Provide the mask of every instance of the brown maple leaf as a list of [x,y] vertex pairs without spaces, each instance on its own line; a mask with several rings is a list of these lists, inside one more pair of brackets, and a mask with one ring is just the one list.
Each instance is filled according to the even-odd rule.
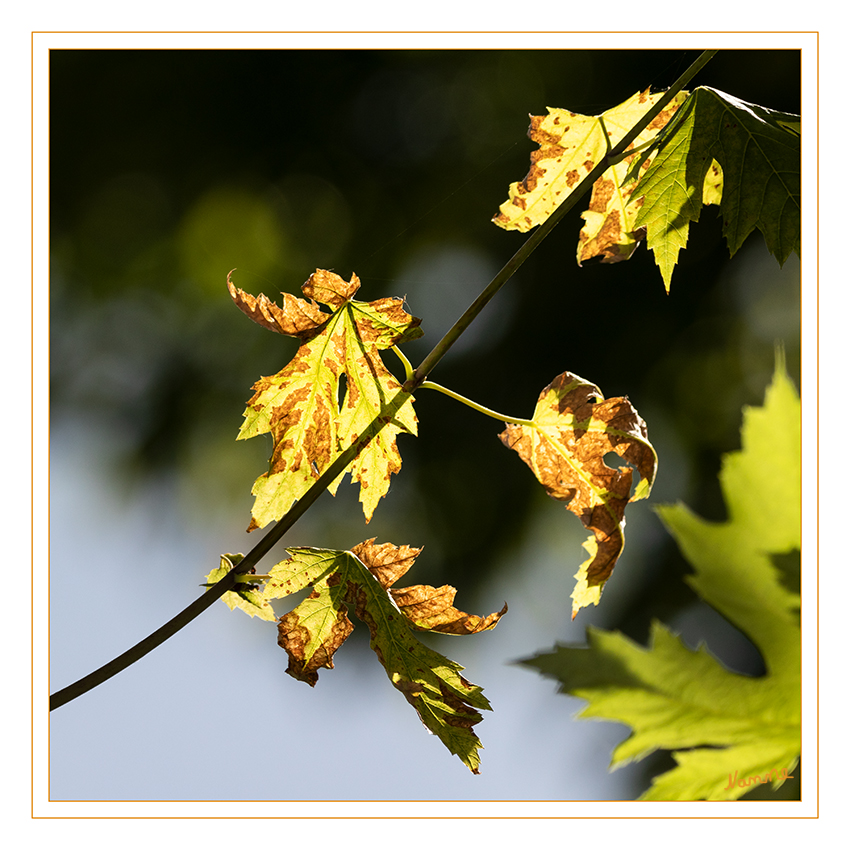
[[[628,502],[649,496],[658,460],[648,439],[645,422],[626,398],[604,399],[598,387],[566,371],[541,392],[530,425],[509,424],[500,436],[503,443],[518,453],[553,498],[563,502],[593,534],[584,545],[590,555],[576,576],[577,584],[573,595],[573,619],[582,607],[598,603],[602,591],[624,547],[625,507]],[[609,467],[603,458],[612,451],[635,467],[641,479],[634,494],[630,496],[633,474],[629,466]]]

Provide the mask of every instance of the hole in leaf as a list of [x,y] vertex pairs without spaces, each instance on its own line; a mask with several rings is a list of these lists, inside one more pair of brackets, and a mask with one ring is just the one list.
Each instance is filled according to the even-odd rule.
[[338,407],[341,413],[343,405],[347,388],[347,375],[341,374],[338,386]]
[[623,468],[629,469],[633,473],[629,496],[630,498],[634,496],[635,491],[641,479],[639,474],[635,474],[637,471],[635,466],[622,458],[615,452],[607,452],[603,457],[603,462],[612,469]]
[[617,468],[624,465],[627,465],[616,452],[611,451],[606,453],[603,457],[603,462],[608,466],[612,468]]

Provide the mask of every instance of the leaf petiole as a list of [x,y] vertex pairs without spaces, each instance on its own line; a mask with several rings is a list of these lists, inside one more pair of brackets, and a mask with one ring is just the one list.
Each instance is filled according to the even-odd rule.
[[397,345],[392,345],[392,350],[402,362],[405,370],[405,381],[409,381],[413,375],[414,371],[414,368],[411,363],[402,352]]
[[460,402],[477,411],[497,420],[518,425],[525,425],[531,427],[535,427],[534,423],[530,420],[517,418],[505,415],[492,410],[477,403],[435,382],[426,380],[420,384],[420,388],[432,389],[440,392]]
[[606,164],[610,167],[618,164],[636,153],[642,152],[654,144],[658,141],[658,137],[654,137],[633,148],[623,151],[619,154],[614,156],[608,155],[605,159]]

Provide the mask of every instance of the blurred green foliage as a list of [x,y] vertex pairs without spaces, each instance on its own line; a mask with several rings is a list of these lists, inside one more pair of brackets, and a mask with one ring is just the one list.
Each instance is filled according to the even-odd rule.
[[[254,326],[231,305],[224,282],[230,268],[238,285],[253,293],[295,292],[316,267],[361,277],[363,299],[402,294],[427,335],[405,349],[416,364],[525,238],[490,224],[512,181],[524,177],[533,145],[525,138],[529,116],[554,106],[595,114],[649,86],[663,90],[692,62],[697,51],[277,51],[55,50],[51,55],[52,417],[94,417],[112,433],[128,468],[141,475],[179,473],[194,501],[194,522],[217,505],[249,515],[251,483],[262,470],[267,449],[234,442],[252,382],[279,370],[292,354],[292,342]],[[723,516],[716,479],[720,453],[736,448],[741,404],[758,402],[772,371],[774,344],[784,342],[790,374],[799,383],[799,266],[795,256],[780,270],[756,234],[730,263],[712,208],[693,227],[669,296],[645,248],[626,264],[575,266],[580,204],[494,301],[436,371],[434,379],[499,411],[529,417],[541,388],[566,369],[595,382],[607,396],[627,394],[648,423],[661,463],[654,501],[684,499],[704,516]],[[435,393],[419,392],[420,438],[398,441],[405,467],[367,530],[351,519],[352,498],[338,496],[337,520],[356,538],[341,541],[347,547],[368,536],[429,547],[427,582],[481,583],[496,555],[520,535],[540,501],[536,482],[496,439],[500,426]],[[799,112],[799,52],[722,51],[695,81],[777,110]],[[663,618],[694,598],[637,590],[615,626],[642,641],[651,616]],[[627,547],[625,557],[653,561],[645,571],[674,589],[686,586],[670,579],[686,569],[672,544],[660,543],[644,554]],[[562,553],[570,575],[583,556],[580,549]],[[330,539],[302,541],[317,546],[341,545]]]

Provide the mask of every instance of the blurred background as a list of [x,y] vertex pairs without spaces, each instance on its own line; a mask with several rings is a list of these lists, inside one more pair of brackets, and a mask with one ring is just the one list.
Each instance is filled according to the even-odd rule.
[[[194,599],[221,552],[248,552],[261,532],[248,535],[252,483],[263,471],[271,448],[264,438],[235,442],[253,382],[284,367],[296,342],[261,329],[231,305],[226,275],[251,294],[295,293],[316,267],[361,277],[360,300],[403,295],[426,335],[403,348],[415,366],[524,241],[489,222],[529,164],[528,116],[555,106],[596,115],[648,86],[662,91],[697,57],[697,51],[380,51],[56,50],[51,53],[51,691],[72,683],[144,637]],[[56,711],[51,718],[51,792],[53,800],[336,799],[534,800],[633,799],[669,761],[664,753],[609,775],[610,750],[627,734],[624,726],[572,719],[582,702],[555,694],[556,684],[512,663],[558,643],[583,643],[586,625],[615,628],[644,643],[652,618],[661,618],[694,647],[702,641],[732,669],[757,676],[763,669],[756,648],[697,599],[681,579],[688,567],[651,509],[680,499],[707,518],[725,518],[717,478],[721,454],[738,448],[742,404],[761,404],[779,342],[799,386],[799,261],[793,255],[781,270],[756,232],[730,263],[715,208],[705,208],[673,275],[670,295],[644,246],[627,263],[575,265],[581,203],[503,289],[437,369],[433,379],[506,415],[530,416],[541,388],[566,369],[595,382],[606,396],[627,395],[646,421],[661,464],[652,498],[629,508],[626,549],[599,605],[570,621],[570,596],[586,533],[577,518],[546,496],[525,465],[497,440],[503,426],[435,392],[417,393],[420,436],[398,439],[404,466],[366,528],[353,486],[321,498],[266,562],[270,568],[291,544],[345,549],[369,537],[424,547],[408,583],[453,584],[461,609],[484,615],[508,602],[511,610],[493,633],[430,642],[483,687],[495,710],[476,728],[484,743],[481,776],[474,777],[423,728],[368,649],[368,631],[360,624],[314,690],[288,677],[273,627],[217,604],[180,634],[116,678]],[[719,53],[694,81],[774,109],[800,112],[799,52],[732,50]]]

